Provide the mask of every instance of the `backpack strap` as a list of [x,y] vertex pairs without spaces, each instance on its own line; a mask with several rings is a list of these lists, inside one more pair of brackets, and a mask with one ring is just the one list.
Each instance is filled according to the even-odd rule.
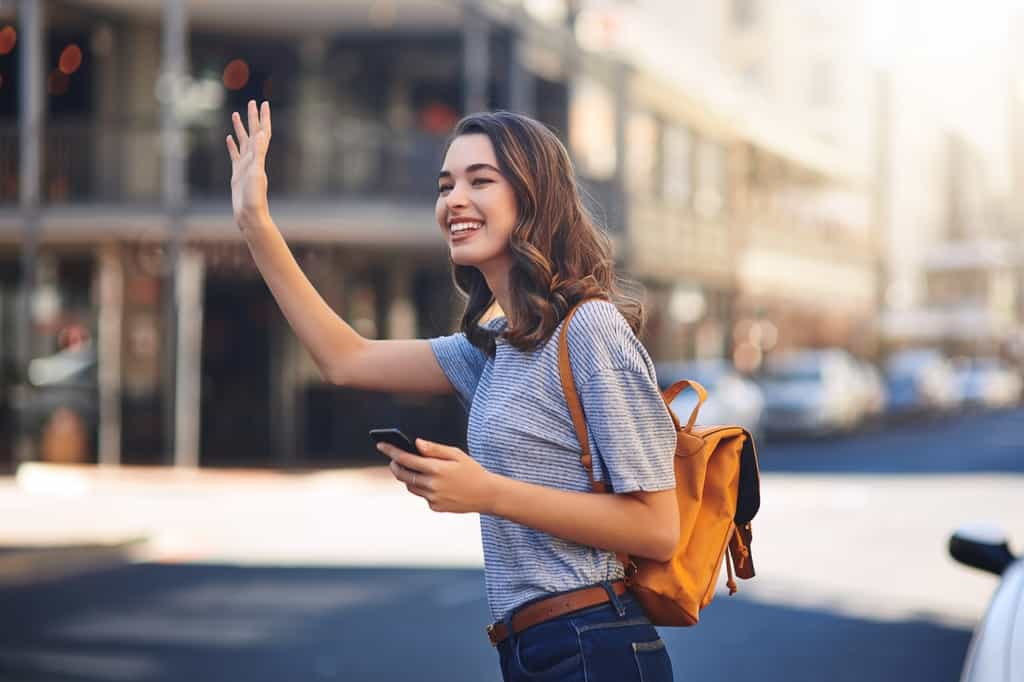
[[593,491],[601,493],[607,492],[607,486],[604,482],[595,480],[593,469],[593,462],[590,450],[585,418],[576,388],[569,355],[568,332],[570,321],[575,314],[586,301],[584,300],[571,309],[567,315],[561,330],[559,342],[559,371],[564,394],[568,405],[578,439],[581,446],[581,462],[588,473]]
[[[590,449],[585,417],[576,388],[569,355],[568,330],[571,319],[583,304],[590,299],[585,299],[572,308],[566,316],[560,335],[559,344],[559,372],[564,394],[570,411],[578,440],[581,446],[581,462],[588,473],[593,493],[608,493],[609,489],[606,483],[595,479],[593,469],[593,461]],[[617,560],[623,565],[627,586],[637,572],[637,566],[626,553],[616,553]]]

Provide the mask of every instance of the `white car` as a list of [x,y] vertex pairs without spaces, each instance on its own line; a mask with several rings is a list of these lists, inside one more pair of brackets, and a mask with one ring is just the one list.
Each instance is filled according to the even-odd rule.
[[1014,556],[1010,551],[1003,531],[989,526],[968,526],[955,532],[949,542],[949,553],[960,563],[1002,576],[999,586],[990,602],[985,617],[973,633],[959,682],[1018,682],[1024,679],[1024,557]]
[[861,410],[865,418],[878,418],[885,412],[888,400],[885,383],[879,370],[872,363],[862,360],[856,362],[860,389],[860,395],[862,403]]
[[811,435],[821,435],[852,430],[860,423],[864,416],[863,383],[855,360],[846,350],[832,348],[820,350],[793,351],[769,360],[758,380],[764,394],[765,404],[763,424],[766,432]]
[[892,415],[943,413],[955,410],[962,403],[962,396],[952,364],[938,350],[923,348],[900,351],[892,354],[886,364],[886,375],[888,395],[888,412]]
[[[663,389],[680,380],[687,379],[696,381],[707,389],[708,397],[698,416],[698,423],[711,425],[724,424],[736,424],[744,427],[757,439],[760,434],[764,399],[761,391],[755,382],[745,378],[724,359],[710,359],[691,362],[661,363],[655,367],[659,383]],[[670,408],[684,424],[697,403],[696,392],[685,390],[671,402]]]
[[1022,391],[1022,377],[1019,373],[997,358],[964,358],[955,363],[956,376],[965,405],[997,408],[1013,406],[1020,402]]

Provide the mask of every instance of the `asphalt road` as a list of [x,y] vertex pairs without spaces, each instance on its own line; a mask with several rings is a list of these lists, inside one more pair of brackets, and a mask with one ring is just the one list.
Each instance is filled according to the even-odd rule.
[[[488,619],[481,570],[380,567],[306,567],[142,563],[0,591],[0,680],[142,680],[155,682],[187,680],[440,680],[453,682],[499,680],[497,660],[481,629]],[[801,492],[809,481],[816,490],[830,486],[835,508],[856,519],[882,513],[850,491],[864,480],[875,481],[873,488],[924,490],[947,477],[962,488],[980,474],[977,495],[992,498],[985,475],[1024,474],[1024,449],[1018,447],[1024,412],[1016,411],[897,425],[857,436],[801,442],[766,442],[760,451],[762,470],[776,485],[766,520],[781,530],[793,526],[785,554],[800,546],[807,552],[792,565],[809,565],[807,574],[772,567],[780,561],[768,550],[761,567],[770,586],[772,572],[787,573],[791,583],[767,597],[753,588],[729,599],[718,597],[694,629],[662,629],[679,680],[842,681],[956,682],[970,636],[970,624],[915,608],[885,610],[877,589],[858,589],[856,575],[865,569],[847,564],[848,573],[835,588],[844,599],[831,601],[813,576],[841,572],[830,562],[831,546],[855,535],[847,529],[830,537],[804,526],[823,514],[809,511]],[[882,569],[897,590],[903,582],[916,582],[915,567],[897,564]],[[883,563],[888,550],[880,540],[875,546],[874,564]],[[775,545],[769,534],[760,540],[766,550]],[[994,508],[1021,515],[1003,502]]]

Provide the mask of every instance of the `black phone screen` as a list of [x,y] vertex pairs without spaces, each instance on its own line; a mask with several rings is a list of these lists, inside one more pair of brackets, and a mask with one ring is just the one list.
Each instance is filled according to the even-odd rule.
[[376,442],[385,442],[412,454],[419,454],[412,442],[403,432],[396,428],[385,428],[383,429],[373,429],[369,431],[370,437]]

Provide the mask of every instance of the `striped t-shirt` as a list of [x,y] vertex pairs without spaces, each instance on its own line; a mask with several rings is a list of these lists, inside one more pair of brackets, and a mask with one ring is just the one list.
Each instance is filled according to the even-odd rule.
[[[468,454],[489,471],[523,481],[571,491],[591,491],[589,478],[580,461],[581,450],[559,378],[558,346],[561,324],[546,343],[533,352],[522,352],[499,337],[494,358],[474,347],[462,333],[430,339],[432,350],[468,413]],[[570,362],[586,418],[596,479],[609,481],[614,492],[654,491],[674,488],[673,460],[676,438],[671,419],[659,392],[651,359],[613,303],[589,300],[575,315],[569,329]],[[484,514],[480,518],[488,601],[494,620],[501,620],[508,611],[533,598],[623,576],[623,570],[614,553],[564,540],[502,518]],[[501,332],[508,323],[503,316],[488,323],[490,329]]]

